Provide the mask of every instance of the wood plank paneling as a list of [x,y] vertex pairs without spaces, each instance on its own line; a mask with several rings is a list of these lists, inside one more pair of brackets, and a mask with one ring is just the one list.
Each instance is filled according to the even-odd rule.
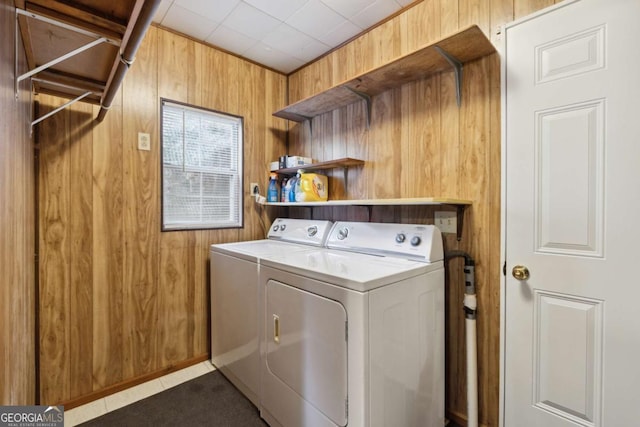
[[[103,122],[97,125],[93,119],[97,111],[79,103],[45,121],[41,124],[42,168],[39,178],[42,187],[39,195],[42,237],[41,285],[45,296],[41,298],[42,330],[40,359],[43,369],[41,393],[42,401],[66,404],[68,408],[136,383],[141,378],[148,378],[209,357],[209,315],[208,252],[211,243],[264,237],[264,233],[253,202],[245,202],[245,227],[240,229],[161,232],[159,98],[163,97],[241,116],[245,119],[245,182],[267,183],[267,158],[285,152],[287,124],[271,115],[274,110],[285,105],[286,77],[164,30],[151,27],[138,52],[137,57]],[[151,151],[141,151],[137,149],[138,132],[150,133]],[[38,96],[48,110],[61,104],[62,100],[47,96]]]
[[[35,202],[34,148],[29,132],[30,108],[30,87],[27,81],[21,82],[17,100],[14,91],[14,57],[15,35],[14,26],[15,18],[13,1],[1,0],[0,8],[0,116],[2,124],[0,130],[0,405],[22,405],[35,403],[35,322],[34,303],[36,294],[34,261],[35,245]],[[18,53],[18,70],[21,74],[27,70],[26,60],[21,46]]]
[[[99,389],[123,381],[123,334],[123,254],[124,250],[123,207],[123,168],[122,119],[122,91],[118,90],[110,110],[102,123],[93,129],[93,219],[92,227],[93,237],[93,349],[93,389]],[[70,171],[71,179],[76,179],[76,171]],[[54,134],[48,136],[53,139],[61,137]],[[98,107],[94,107],[94,118],[98,111]],[[60,153],[61,157],[66,157],[67,153]]]
[[[70,335],[68,329],[70,266],[71,262],[69,250],[69,157],[64,155],[68,150],[69,141],[65,138],[56,140],[40,147],[41,158],[47,158],[48,162],[41,164],[39,189],[44,196],[39,200],[40,238],[40,248],[47,248],[40,253],[40,289],[39,294],[40,320],[40,396],[42,401],[58,401],[70,393],[70,366],[69,347]],[[68,114],[54,115],[40,128],[40,132],[61,135],[66,135],[68,128]],[[47,319],[56,319],[56,322],[48,322]],[[41,112],[46,113],[47,109],[43,108]]]
[[[159,176],[159,135],[157,91],[158,65],[156,28],[151,27],[136,55],[136,66],[131,68],[122,86],[123,98],[128,101],[123,104],[123,180],[124,236],[123,297],[123,324],[124,378],[136,377],[157,370],[160,366],[158,361],[156,324],[158,312],[159,242],[160,217]],[[138,132],[148,133],[155,148],[149,151],[138,151],[137,146]]]
[[91,132],[93,124],[92,107],[86,104],[78,104],[75,114],[67,114],[69,134],[69,169],[77,172],[77,179],[69,180],[69,249],[70,259],[69,282],[69,369],[70,395],[81,395],[93,391],[92,384],[81,379],[92,375],[91,353],[86,350],[92,348],[93,334],[92,302],[93,298],[92,278],[93,270],[92,212],[93,200],[92,170],[93,158],[93,141]]
[[553,0],[513,0],[514,8],[514,18],[518,19],[527,15],[534,12],[546,7],[552,6],[556,2]]

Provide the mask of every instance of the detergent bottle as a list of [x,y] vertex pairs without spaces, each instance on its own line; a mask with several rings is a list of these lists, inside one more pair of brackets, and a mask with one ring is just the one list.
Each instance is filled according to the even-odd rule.
[[295,177],[292,179],[294,179],[294,183],[292,185],[290,195],[290,200],[295,202],[299,201],[298,198],[301,191],[301,179],[302,171],[298,170]]
[[279,200],[279,188],[277,178],[277,174],[275,173],[271,173],[270,176],[270,181],[268,186],[267,195],[267,202],[278,202]]
[[299,174],[296,174],[296,175],[290,178],[287,183],[289,187],[288,196],[288,201],[291,202],[295,202],[296,200],[295,194],[296,188],[297,183],[299,178]]
[[301,202],[309,202],[328,201],[328,180],[325,175],[312,173],[302,173],[298,179],[299,190],[296,191],[296,201]]
[[290,185],[287,177],[284,177],[282,181],[281,186],[280,201],[283,202],[288,202],[290,187]]

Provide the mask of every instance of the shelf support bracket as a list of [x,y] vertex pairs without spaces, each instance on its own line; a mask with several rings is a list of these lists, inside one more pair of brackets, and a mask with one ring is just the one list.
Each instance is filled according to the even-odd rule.
[[17,81],[18,83],[23,80],[32,76],[42,71],[67,59],[85,51],[97,45],[107,42],[108,39],[101,37],[68,53],[50,61],[32,70],[17,77]]
[[69,106],[70,106],[75,103],[92,94],[91,90],[79,96],[74,99],[69,101],[57,108],[39,118],[35,120],[31,123],[31,127],[32,127],[40,122],[62,110]]
[[[75,26],[60,22],[53,19],[20,9],[16,7],[15,32],[15,65],[15,82],[14,86],[16,99],[18,98],[18,88],[21,81],[30,77],[61,62],[85,51],[93,47],[104,43],[108,43],[116,46],[120,46],[120,40],[114,40]],[[20,15],[52,24],[96,39],[78,48],[29,71],[21,75],[18,75],[19,30],[19,17]]]
[[463,227],[464,213],[466,206],[467,205],[456,205],[457,213],[457,226],[456,233],[457,241],[460,241],[462,237]]
[[[312,123],[313,117],[306,116],[302,115],[297,115],[304,120],[301,121],[308,123],[309,126],[310,136],[313,136],[313,125]],[[296,121],[298,121],[297,119]]]
[[342,167],[343,176],[343,180],[345,189],[345,192],[348,196],[348,172],[347,167]]
[[366,104],[367,120],[367,129],[371,128],[370,127],[371,121],[372,105],[372,101],[371,96],[363,92],[359,91],[358,91],[347,86],[345,86],[346,88],[359,97],[364,100]]
[[311,117],[306,117],[306,121],[308,124],[310,133],[310,137],[314,136],[313,135],[313,118]]
[[435,46],[436,51],[453,67],[454,71],[454,75],[456,87],[456,98],[458,107],[462,106],[461,105],[461,92],[462,70],[463,66],[462,62],[447,52],[439,46]]

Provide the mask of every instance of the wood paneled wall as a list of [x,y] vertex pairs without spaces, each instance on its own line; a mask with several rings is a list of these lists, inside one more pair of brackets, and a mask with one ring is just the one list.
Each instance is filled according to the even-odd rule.
[[[243,229],[160,232],[160,198],[159,101],[161,97],[244,116],[244,182],[266,182],[268,175],[266,160],[284,151],[286,122],[272,117],[272,112],[285,105],[286,77],[167,31],[152,27],[146,36],[135,61],[103,123],[95,124],[97,108],[79,103],[41,123],[39,144],[41,148],[39,181],[40,219],[40,326],[41,401],[51,404],[63,402],[70,407],[133,383],[207,357],[209,351],[208,248],[213,243],[261,238],[264,234],[252,201],[246,200]],[[151,134],[152,151],[137,151],[137,132]],[[60,99],[39,95],[43,113],[63,103]]]
[[[363,103],[348,106],[314,118],[312,136],[307,124],[292,124],[289,154],[306,155],[320,161],[348,156],[366,160],[365,166],[348,171],[348,188],[344,189],[342,172],[333,175],[330,185],[331,198],[382,198],[438,196],[473,200],[473,205],[466,211],[463,237],[460,242],[448,235],[446,239],[446,250],[459,249],[470,253],[476,261],[476,281],[478,296],[478,366],[480,423],[489,426],[498,426],[499,403],[500,237],[500,61],[498,53],[464,66],[461,108],[456,107],[453,73],[445,73],[386,92],[374,98],[371,127],[367,130]],[[552,4],[554,0],[424,0],[392,19],[328,55],[289,76],[289,102],[293,103],[335,85],[469,25],[477,24],[494,43],[499,46],[498,26]],[[461,260],[452,260],[447,269],[446,298],[446,385],[446,407],[448,415],[462,424],[466,419],[466,379],[463,301],[464,281]],[[400,208],[378,207],[373,209],[371,220],[432,223],[434,208]],[[369,219],[365,208],[317,209],[314,216],[332,219]],[[304,209],[296,215],[309,215]]]
[[[30,110],[30,95],[28,81],[20,84],[18,100],[15,99],[14,80],[14,65],[15,19],[14,4],[12,0],[1,0],[0,5],[0,101],[0,364],[0,405],[26,405],[35,403],[35,271],[34,267],[35,237],[35,198],[34,149],[29,130]],[[26,72],[25,52],[19,49],[19,73]]]

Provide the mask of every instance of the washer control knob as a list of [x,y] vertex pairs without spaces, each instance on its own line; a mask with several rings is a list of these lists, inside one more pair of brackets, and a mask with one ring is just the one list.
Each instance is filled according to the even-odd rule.
[[395,238],[395,241],[398,243],[403,243],[406,239],[406,238],[405,234],[401,233],[398,233]]
[[411,240],[411,242],[410,242],[412,246],[416,246],[420,245],[421,241],[421,238],[418,236],[414,236]]
[[274,227],[273,225],[273,231],[276,232],[280,229],[280,226],[279,225],[275,225]]
[[338,230],[337,238],[340,240],[343,240],[348,237],[349,232],[348,228],[345,227]]
[[314,225],[315,226],[310,226],[307,230],[308,237],[312,237],[316,235],[318,231],[318,227]]
[[280,230],[283,231],[285,230],[287,226],[285,225],[287,224],[283,224],[280,226]]

